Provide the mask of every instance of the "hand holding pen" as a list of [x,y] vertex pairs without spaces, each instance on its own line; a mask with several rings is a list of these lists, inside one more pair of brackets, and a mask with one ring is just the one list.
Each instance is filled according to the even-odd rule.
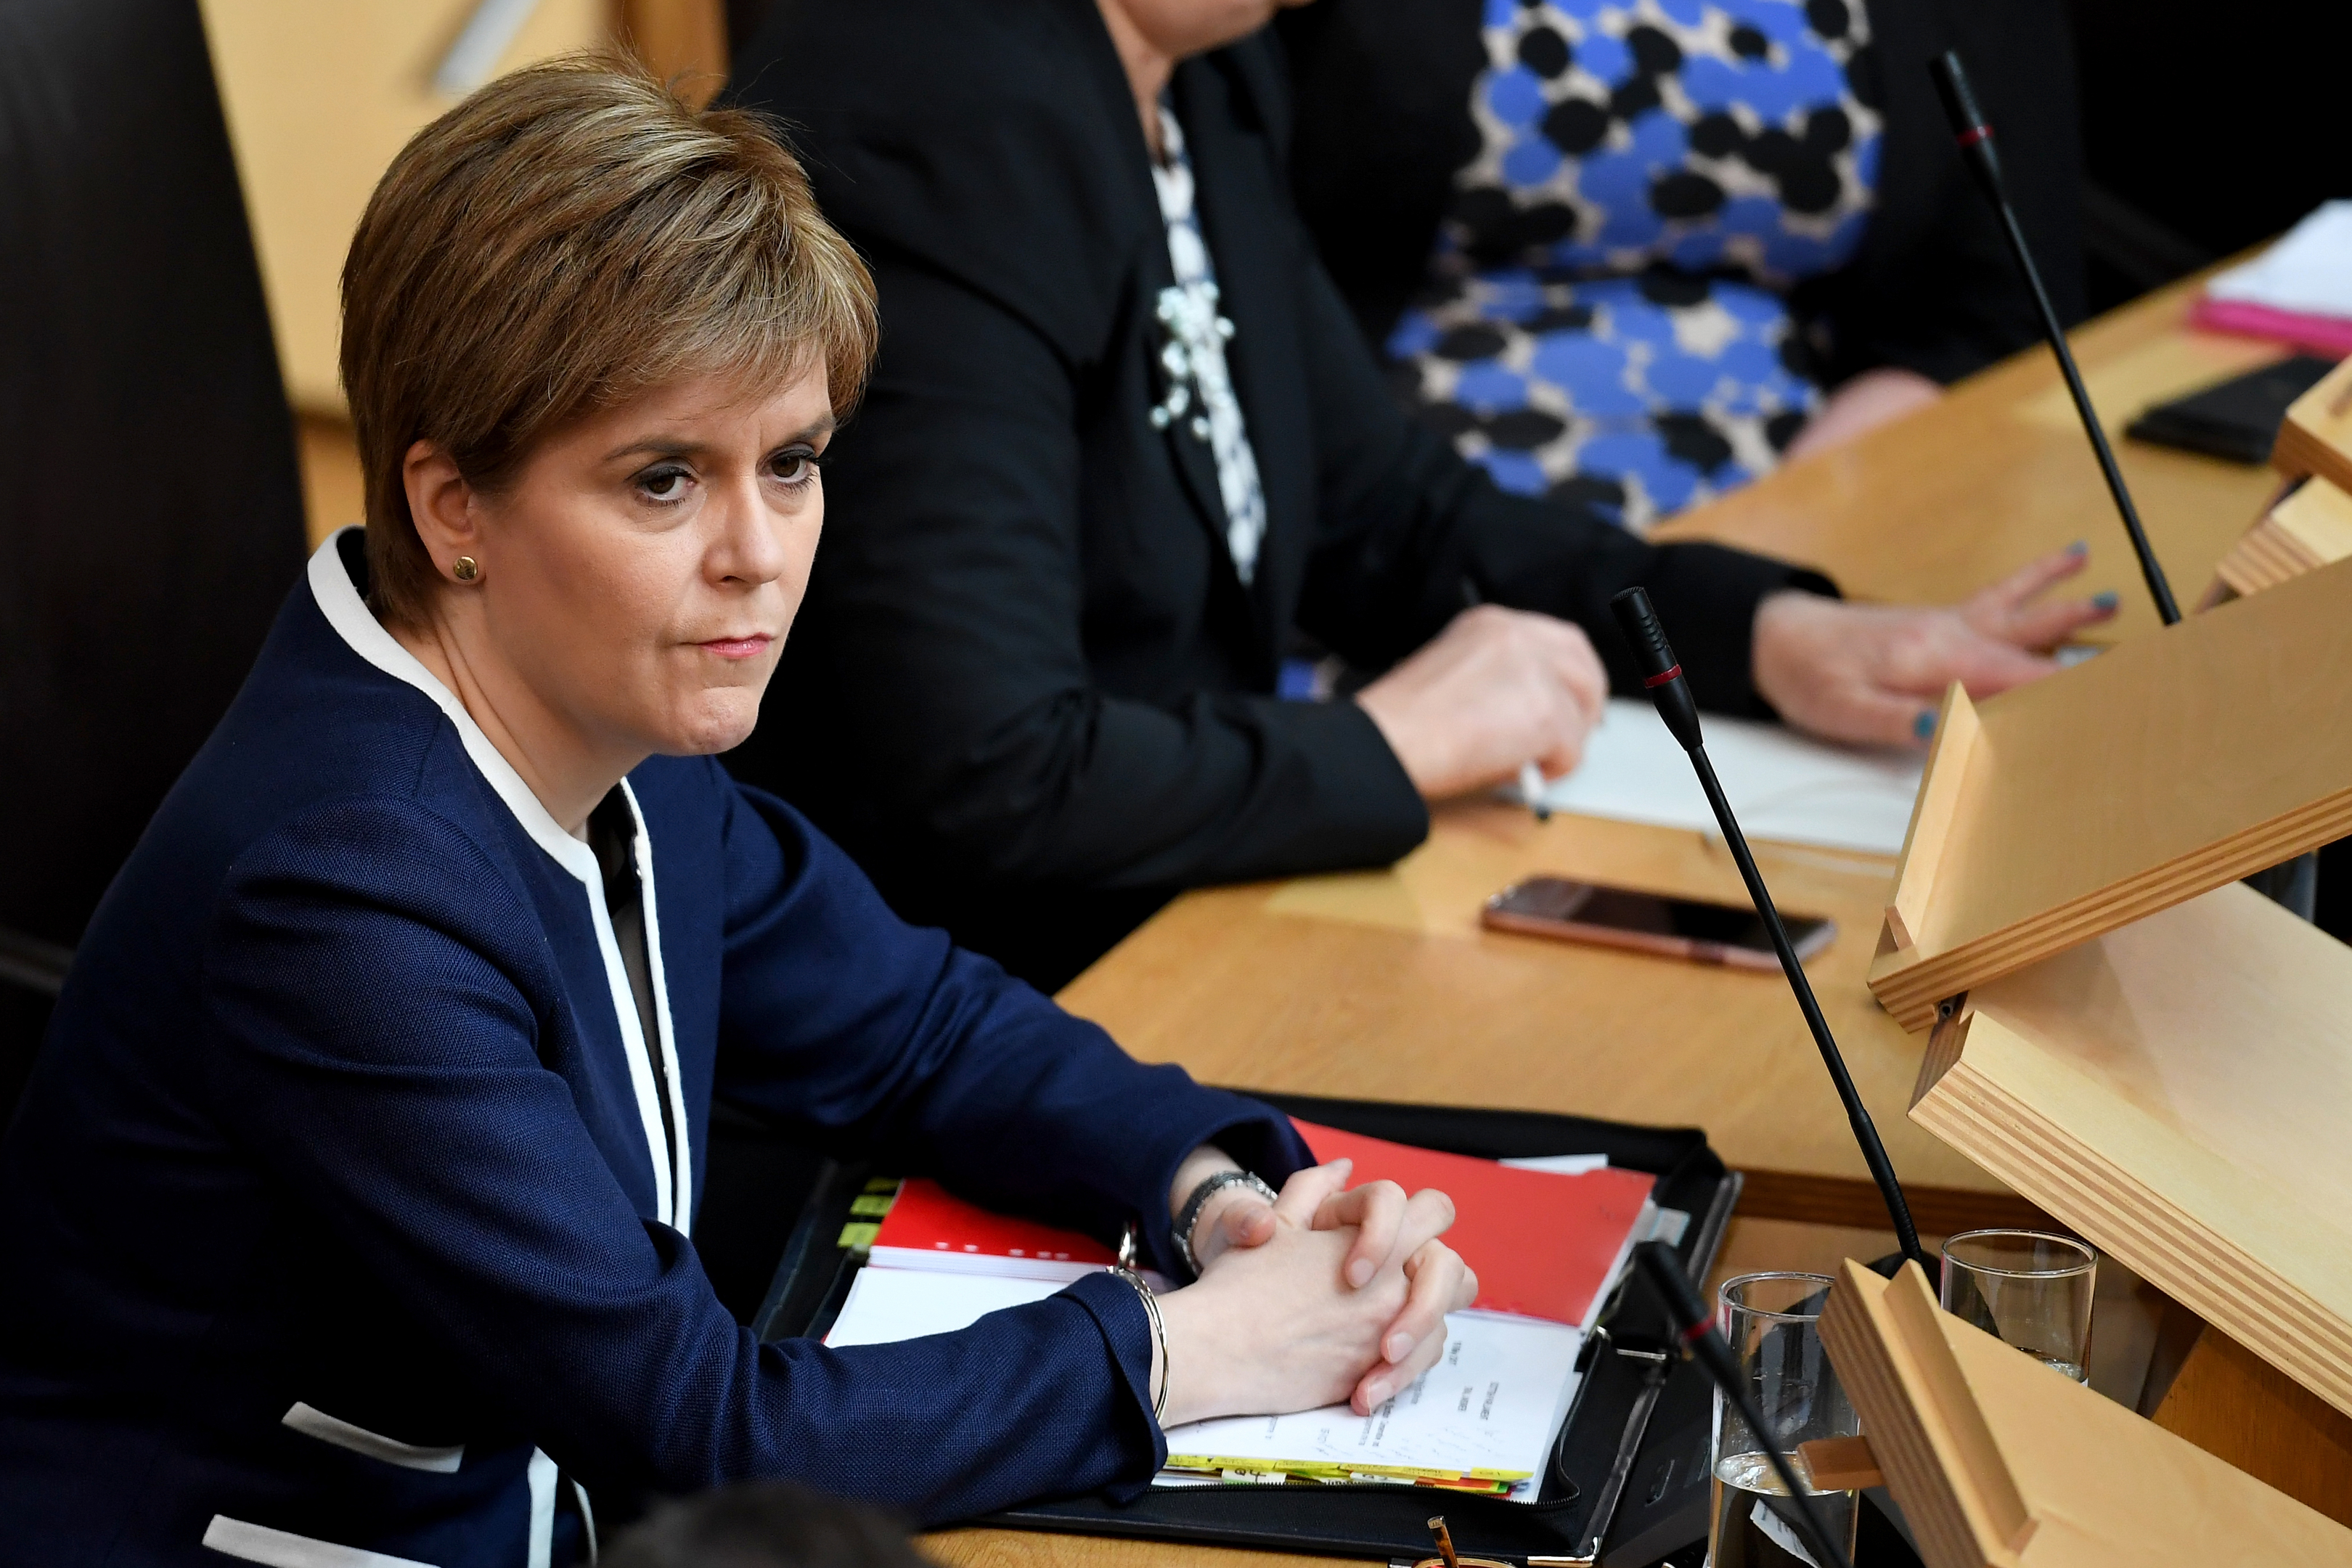
[[1541,816],[1542,779],[1564,776],[1578,765],[1591,731],[1605,711],[1609,679],[1581,628],[1549,616],[1473,603],[1429,643],[1359,692],[1355,700],[1379,728],[1423,798],[1436,801],[1517,779]]

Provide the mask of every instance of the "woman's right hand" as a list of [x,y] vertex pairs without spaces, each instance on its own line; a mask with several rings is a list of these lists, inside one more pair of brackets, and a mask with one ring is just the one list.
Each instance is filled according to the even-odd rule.
[[1565,776],[1575,768],[1609,696],[1607,674],[1581,627],[1555,617],[1489,605],[1463,611],[1434,638],[1356,694],[1355,700],[1380,730],[1419,794],[1432,801],[1511,779],[1532,759],[1549,779]]
[[[1432,1366],[1444,1349],[1444,1315],[1474,1300],[1477,1281],[1460,1258],[1436,1238],[1452,1224],[1453,1205],[1442,1194],[1426,1191],[1409,1199],[1391,1257],[1364,1286],[1352,1286],[1342,1274],[1357,1236],[1352,1225],[1315,1228],[1318,1213],[1344,1190],[1349,1168],[1342,1163],[1298,1172],[1286,1184],[1275,1207],[1276,1233],[1261,1246],[1229,1249],[1209,1264],[1200,1281],[1159,1299],[1168,1339],[1165,1426],[1221,1415],[1288,1413],[1345,1401],[1365,1415]],[[1402,1324],[1412,1343],[1392,1358],[1381,1342]]]

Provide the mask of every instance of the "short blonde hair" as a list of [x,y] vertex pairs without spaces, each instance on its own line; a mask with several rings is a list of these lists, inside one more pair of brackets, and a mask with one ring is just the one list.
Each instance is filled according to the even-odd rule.
[[745,111],[689,110],[634,61],[593,55],[543,63],[495,79],[419,132],[391,163],[358,226],[343,272],[341,366],[363,469],[372,605],[388,620],[420,622],[437,578],[407,506],[404,454],[420,438],[446,452],[468,482],[495,493],[543,440],[567,424],[653,387],[707,374],[780,384],[821,362],[836,415],[846,414],[862,390],[877,339],[874,284],[853,248],[822,216],[803,170],[768,123]]

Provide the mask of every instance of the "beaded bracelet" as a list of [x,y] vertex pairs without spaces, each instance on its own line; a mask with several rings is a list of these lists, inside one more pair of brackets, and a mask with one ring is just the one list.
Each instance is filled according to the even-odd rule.
[[1254,1173],[1230,1169],[1213,1173],[1197,1184],[1176,1218],[1171,1237],[1186,1267],[1197,1279],[1201,1271],[1191,1238],[1202,1210],[1213,1196],[1229,1186],[1242,1185],[1255,1193],[1270,1205],[1278,1201],[1275,1190]]

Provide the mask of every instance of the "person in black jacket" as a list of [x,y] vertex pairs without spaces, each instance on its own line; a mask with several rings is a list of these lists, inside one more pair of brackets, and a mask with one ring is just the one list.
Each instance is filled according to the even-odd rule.
[[[1263,0],[811,0],[780,5],[738,58],[734,98],[788,121],[828,215],[866,255],[877,279],[884,340],[866,403],[824,459],[835,521],[759,730],[729,761],[741,777],[785,791],[856,854],[904,915],[938,923],[1044,986],[1063,982],[1181,888],[1389,862],[1425,836],[1428,801],[1510,777],[1530,758],[1556,775],[1573,766],[1607,690],[1638,689],[1605,605],[1626,584],[1647,586],[1705,703],[1853,739],[1915,740],[1951,679],[1990,692],[2050,668],[2031,653],[2102,613],[2088,605],[2027,603],[2071,564],[2059,557],[1953,611],[1850,607],[1814,573],[1712,545],[1652,546],[1585,510],[1507,495],[1399,409],[1296,216],[1287,189],[1288,97]],[[1276,678],[1295,627],[1378,677],[1350,701],[1280,700]]]
[[1767,470],[1937,400],[1943,385],[2041,340],[2040,323],[1991,208],[1969,184],[1927,68],[1935,55],[1958,47],[2004,143],[2014,201],[2065,321],[2084,314],[2077,195],[2082,180],[2065,10],[2034,0],[1682,0],[1653,6],[1624,0],[1321,0],[1279,20],[1297,106],[1292,171],[1302,216],[1368,340],[1391,356],[1407,405],[1510,489],[1586,500],[1638,530]]

